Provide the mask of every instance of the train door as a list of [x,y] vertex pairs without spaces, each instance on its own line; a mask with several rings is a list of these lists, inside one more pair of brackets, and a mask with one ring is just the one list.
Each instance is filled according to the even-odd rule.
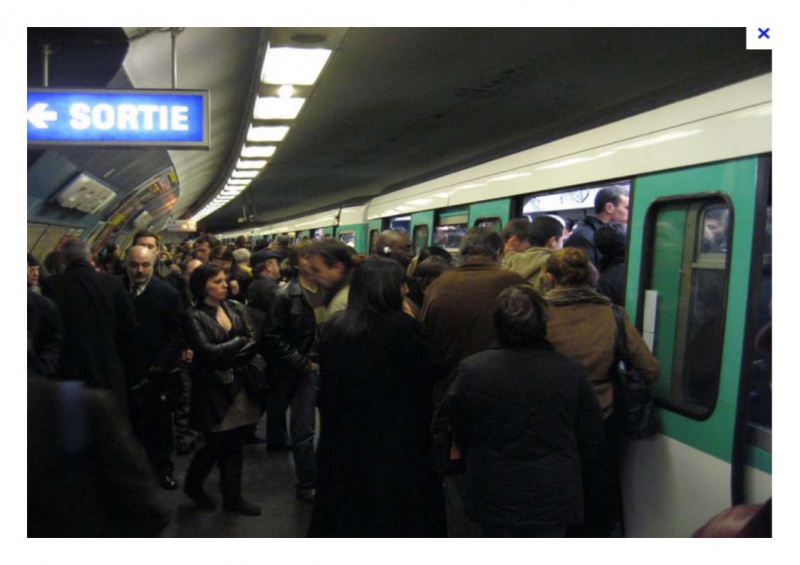
[[375,243],[379,234],[383,229],[384,222],[382,218],[371,220],[368,223],[368,247],[366,253],[373,253],[375,248]]
[[353,248],[360,253],[365,253],[367,245],[366,232],[366,224],[353,224],[349,225],[336,227],[336,238],[340,241]]
[[468,208],[464,207],[462,208],[452,208],[440,210],[436,214],[436,218],[431,245],[443,248],[448,251],[451,255],[456,256],[462,239],[466,233],[469,227],[469,219]]
[[414,249],[414,253],[418,254],[421,249],[431,245],[434,215],[434,211],[426,211],[412,214],[410,220],[410,230],[409,235]]
[[771,494],[771,469],[756,469],[742,457],[746,449],[741,425],[746,419],[750,381],[752,373],[757,304],[761,298],[763,282],[758,277],[763,259],[763,227],[767,213],[768,160],[752,158],[640,177],[635,182],[629,220],[630,240],[625,306],[661,364],[661,378],[651,389],[657,402],[662,432],[649,440],[629,442],[623,461],[622,477],[626,535],[632,537],[687,537],[718,512],[742,500],[731,494],[744,488],[740,477],[747,467],[749,498],[762,502]]

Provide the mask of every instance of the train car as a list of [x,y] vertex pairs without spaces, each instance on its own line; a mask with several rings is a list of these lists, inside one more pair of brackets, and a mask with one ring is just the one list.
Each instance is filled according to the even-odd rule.
[[[487,225],[499,230],[511,217],[551,212],[573,221],[592,211],[594,196],[600,188],[613,184],[627,187],[631,194],[625,306],[662,365],[662,375],[653,389],[661,429],[655,438],[629,442],[623,465],[625,535],[636,537],[687,537],[716,513],[734,504],[766,501],[771,495],[771,357],[763,339],[771,326],[771,74],[765,75],[725,88],[369,200],[363,221],[340,226],[335,233],[358,239],[358,250],[385,228],[407,230],[416,249],[435,244],[455,252],[461,237],[473,225]],[[301,219],[293,223],[297,228],[314,219]]]

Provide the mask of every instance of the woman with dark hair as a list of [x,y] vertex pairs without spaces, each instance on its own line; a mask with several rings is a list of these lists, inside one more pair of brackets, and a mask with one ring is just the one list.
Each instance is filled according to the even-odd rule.
[[459,364],[455,381],[445,400],[444,409],[455,430],[457,444],[465,459],[465,511],[479,525],[485,537],[564,537],[568,525],[578,525],[582,522],[583,500],[581,485],[581,465],[593,456],[604,434],[599,406],[583,366],[554,351],[546,339],[547,304],[530,285],[516,285],[503,290],[498,297],[493,317],[498,339],[489,349],[466,358]]
[[424,294],[429,285],[437,278],[445,272],[453,268],[455,261],[447,261],[439,255],[430,255],[419,263],[414,270],[413,274],[408,281],[409,291],[407,296],[408,300],[412,301],[418,310],[414,313],[417,317],[424,301]]
[[230,246],[220,245],[213,248],[210,252],[210,257],[209,261],[222,267],[225,271],[228,284],[228,298],[232,299],[244,304],[246,300],[246,293],[250,283],[252,282],[252,277],[250,276],[239,267]]
[[257,398],[247,387],[247,383],[243,377],[247,365],[258,351],[254,325],[244,306],[227,298],[228,285],[223,268],[211,262],[195,268],[188,283],[196,305],[188,310],[184,317],[186,338],[194,356],[191,364],[192,378],[190,419],[192,428],[205,434],[205,445],[193,457],[186,476],[184,491],[200,508],[213,509],[216,504],[203,488],[203,481],[218,462],[220,470],[220,483],[223,499],[223,509],[248,515],[257,515],[262,512],[259,507],[244,500],[241,495],[242,458],[241,441],[245,429],[259,420],[261,413]]
[[[614,367],[617,324],[610,300],[596,291],[594,287],[596,275],[586,252],[578,248],[564,248],[554,253],[545,264],[545,298],[549,305],[547,328],[547,338],[555,350],[579,362],[585,367],[601,406],[604,422],[604,439],[596,457],[584,468],[583,481],[585,504],[585,518],[583,530],[575,533],[587,537],[609,537],[621,519],[618,467],[619,452],[623,438],[620,423],[614,413],[614,401],[611,377]],[[624,310],[620,309],[624,320],[625,336],[631,364],[639,371],[649,384],[659,378],[660,364],[652,354]]]
[[326,321],[319,349],[321,380],[318,402],[321,417],[316,492],[309,537],[423,537],[445,535],[444,504],[441,483],[432,472],[429,461],[430,430],[433,382],[443,376],[440,356],[433,348],[419,322],[403,312],[404,268],[394,260],[371,255],[353,273],[347,309]]

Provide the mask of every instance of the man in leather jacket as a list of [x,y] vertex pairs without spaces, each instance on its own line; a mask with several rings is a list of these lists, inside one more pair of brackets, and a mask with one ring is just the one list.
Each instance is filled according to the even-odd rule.
[[311,242],[296,244],[290,251],[289,263],[295,270],[295,274],[288,283],[277,292],[273,300],[269,315],[264,319],[262,340],[264,356],[269,365],[271,392],[267,411],[279,415],[285,414],[286,407],[291,405],[290,433],[297,481],[296,496],[299,500],[313,501],[316,471],[314,449],[316,395],[319,379],[317,344],[318,329],[326,318],[322,289],[316,284],[308,264],[308,253]]

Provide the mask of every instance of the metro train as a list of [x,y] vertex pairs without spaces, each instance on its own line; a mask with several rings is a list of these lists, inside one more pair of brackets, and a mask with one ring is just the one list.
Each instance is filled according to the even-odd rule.
[[662,375],[653,388],[661,430],[654,438],[628,442],[622,470],[626,537],[686,537],[717,513],[735,504],[763,502],[772,496],[771,380],[771,212],[772,208],[771,169],[771,73],[383,195],[360,206],[340,208],[287,222],[215,234],[226,242],[242,234],[255,238],[288,234],[296,239],[334,237],[365,253],[371,251],[377,234],[388,227],[407,230],[416,249],[435,244],[455,252],[461,235],[470,227],[480,225],[500,230],[511,218],[551,213],[574,221],[591,212],[595,191],[614,183],[630,189],[625,307],[661,363]]

